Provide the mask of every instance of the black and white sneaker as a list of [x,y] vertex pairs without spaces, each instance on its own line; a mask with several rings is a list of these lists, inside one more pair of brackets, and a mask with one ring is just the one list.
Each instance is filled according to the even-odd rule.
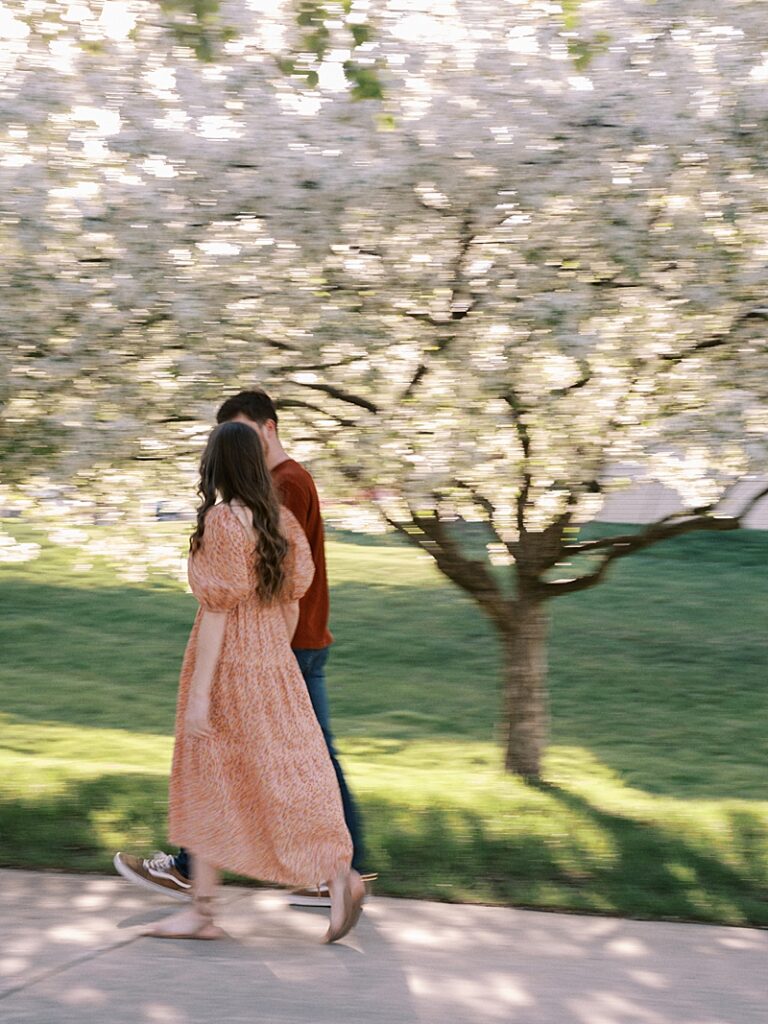
[[174,856],[158,851],[152,858],[140,859],[131,855],[118,852],[112,860],[116,869],[126,880],[153,892],[170,896],[175,899],[187,901],[192,898],[192,881],[179,872],[175,865]]

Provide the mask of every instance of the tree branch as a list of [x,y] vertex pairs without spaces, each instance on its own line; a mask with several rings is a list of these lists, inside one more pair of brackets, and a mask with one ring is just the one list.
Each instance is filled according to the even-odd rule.
[[555,389],[549,392],[549,397],[556,398],[560,398],[572,392],[580,389],[590,383],[592,375],[588,364],[585,359],[581,364],[582,375],[577,381],[572,384],[562,388]]
[[[518,435],[526,464],[529,462],[531,446],[530,432],[523,418],[524,410],[516,393],[510,388],[502,397],[510,409],[513,422]],[[525,512],[532,481],[530,470],[526,467],[523,473],[523,479],[516,503],[518,532],[521,538],[525,531]]]
[[[401,396],[401,402],[410,398],[429,369],[429,365],[425,362],[421,362],[415,372]],[[442,353],[456,336],[452,334],[438,339],[435,344],[435,354],[438,355]]]
[[[476,307],[478,299],[463,299],[459,301],[462,282],[462,266],[474,238],[472,226],[472,214],[465,210],[459,234],[459,246],[452,264],[451,296],[448,315],[444,318],[437,318],[422,310],[406,311],[405,315],[427,323],[432,327],[444,329],[447,324],[462,320]],[[406,400],[411,397],[429,369],[429,363],[423,358],[402,394],[401,400]],[[438,339],[435,348],[435,354],[440,355],[456,337],[452,333]]]
[[293,408],[307,410],[317,413],[323,416],[334,420],[341,426],[348,428],[355,428],[359,425],[356,421],[344,418],[334,413],[330,413],[326,410],[311,403],[296,399],[276,399],[275,404],[277,409],[282,409]]
[[409,506],[410,522],[401,522],[390,517],[379,507],[386,521],[412,543],[431,556],[440,571],[449,579],[471,596],[493,621],[501,627],[508,625],[509,605],[500,587],[483,562],[468,557],[450,534],[436,512],[423,516],[418,514]]
[[453,484],[460,489],[468,492],[475,503],[484,510],[488,517],[488,523],[491,530],[498,543],[504,547],[513,557],[516,557],[516,544],[505,540],[499,532],[494,522],[495,510],[493,503],[468,483],[458,478],[454,478]]
[[[740,525],[743,520],[755,507],[763,499],[768,496],[768,485],[754,494],[741,509],[736,518],[739,520]],[[722,498],[718,504],[722,504],[723,499]]]
[[[731,531],[741,528],[741,516],[760,498],[755,495],[739,516],[714,516],[710,515],[696,516],[676,522],[658,522],[637,533],[602,539],[603,543],[585,541],[585,546],[575,545],[564,545],[563,552],[568,554],[592,550],[608,547],[608,551],[596,570],[578,578],[539,583],[539,594],[544,597],[553,597],[577,592],[590,588],[600,582],[613,562],[657,543],[690,533],[704,531]],[[767,487],[760,496],[765,496],[768,492]]]
[[424,322],[435,328],[443,328],[453,322],[463,320],[477,306],[477,299],[466,300],[459,306],[450,306],[449,315],[445,317],[436,317],[429,313],[422,310],[405,310],[404,315],[412,319]]
[[279,340],[265,337],[245,338],[238,334],[225,333],[221,335],[222,340],[241,342],[245,344],[251,345],[255,342],[265,344],[272,348],[293,354],[301,354],[301,349]]
[[434,549],[429,552],[435,560],[438,567],[446,576],[472,596],[488,615],[495,621],[503,625],[507,620],[505,598],[499,586],[484,563],[475,559],[468,558],[454,539],[449,536],[444,524],[435,513],[429,517],[413,516],[413,521],[427,536],[434,545]]
[[516,393],[510,388],[502,397],[505,402],[511,410],[512,417],[521,445],[525,458],[528,459],[530,455],[530,448],[531,444],[530,435],[526,424],[522,417],[525,411]]
[[320,363],[302,365],[291,367],[292,373],[311,371],[329,370],[348,365],[361,361],[364,357],[359,354],[350,355],[336,361],[331,361]]
[[436,328],[442,327],[449,322],[448,319],[440,319],[436,318],[430,313],[420,310],[407,310],[403,313],[406,317],[426,323]]
[[[564,545],[563,554],[573,555],[620,546],[635,544],[640,536],[653,536],[644,546],[676,536],[678,528],[681,533],[689,532],[690,527],[686,529],[680,529],[687,523],[703,519],[720,523],[724,520],[734,520],[736,524],[735,528],[739,528],[742,521],[762,499],[768,496],[768,486],[755,493],[734,516],[717,511],[729,497],[732,488],[726,491],[716,502],[690,509],[673,512],[649,525],[643,532],[618,535]],[[729,527],[719,526],[695,527],[699,529],[725,529]]]
[[310,383],[293,380],[292,384],[324,393],[335,399],[354,406],[361,408],[374,414],[378,413],[379,409],[374,403],[363,397],[355,395],[329,384],[317,383]]
[[484,510],[491,520],[496,512],[492,502],[481,494],[469,483],[458,478],[454,478],[452,482],[459,489],[467,491],[472,497],[476,504]]
[[768,307],[757,307],[738,315],[726,332],[719,332],[699,342],[683,352],[663,354],[659,357],[666,362],[676,364],[702,351],[722,346],[732,341],[734,332],[740,327],[751,320],[768,320]]

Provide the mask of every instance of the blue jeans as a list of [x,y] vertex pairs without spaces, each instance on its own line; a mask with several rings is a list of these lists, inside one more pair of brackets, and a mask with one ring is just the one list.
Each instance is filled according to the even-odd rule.
[[336,775],[341,796],[345,820],[353,843],[353,852],[352,867],[361,872],[364,849],[360,816],[355,802],[349,790],[341,767],[339,763],[330,726],[330,714],[326,686],[325,669],[329,654],[329,647],[318,649],[294,649],[294,653],[305,680],[312,705],[321,728]]
[[[361,872],[364,851],[361,824],[358,809],[346,783],[336,752],[330,727],[330,713],[326,688],[325,669],[329,654],[329,647],[318,649],[293,649],[306,684],[312,705],[321,728],[338,782],[346,824],[353,843],[352,867]],[[188,852],[182,847],[174,859],[177,870],[189,878],[190,872]]]

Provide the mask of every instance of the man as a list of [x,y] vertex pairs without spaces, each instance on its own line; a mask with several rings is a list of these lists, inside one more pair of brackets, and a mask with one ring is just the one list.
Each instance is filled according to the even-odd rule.
[[[362,873],[363,844],[360,820],[356,805],[348,788],[335,750],[330,725],[325,679],[325,669],[332,637],[328,629],[329,599],[325,559],[324,532],[317,492],[312,476],[285,452],[278,434],[278,417],[273,401],[263,390],[244,391],[226,400],[217,412],[217,422],[238,421],[250,426],[260,437],[271,474],[281,502],[293,513],[307,536],[315,565],[315,576],[309,589],[300,602],[299,621],[291,644],[307,686],[310,698],[324,736],[339,785],[346,823],[353,842],[353,867]],[[122,852],[115,855],[114,864],[119,873],[131,882],[180,899],[190,899],[191,890],[189,857],[184,849],[174,856],[163,852],[144,860]],[[327,887],[314,888],[291,893],[290,903],[303,906],[330,906]],[[369,882],[374,876],[362,874]]]

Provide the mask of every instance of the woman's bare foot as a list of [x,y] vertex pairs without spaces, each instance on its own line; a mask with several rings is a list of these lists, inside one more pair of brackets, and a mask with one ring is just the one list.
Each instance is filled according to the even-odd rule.
[[326,944],[337,941],[345,936],[358,923],[365,895],[365,886],[359,873],[354,870],[342,872],[328,883],[331,900],[330,926],[324,940]]
[[172,939],[188,939],[211,940],[225,937],[226,933],[214,923],[211,911],[203,901],[196,900],[192,907],[184,909],[141,933],[143,936]]

